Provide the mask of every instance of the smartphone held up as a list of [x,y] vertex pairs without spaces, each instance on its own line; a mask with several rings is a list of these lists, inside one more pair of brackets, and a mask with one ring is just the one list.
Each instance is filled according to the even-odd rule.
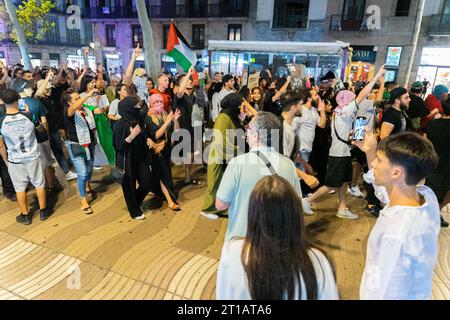
[[367,118],[365,117],[356,117],[353,128],[353,141],[360,141],[364,140],[366,127],[367,125]]

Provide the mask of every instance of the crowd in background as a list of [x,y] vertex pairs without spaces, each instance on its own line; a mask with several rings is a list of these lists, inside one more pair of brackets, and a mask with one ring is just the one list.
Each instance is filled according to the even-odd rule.
[[[109,75],[100,64],[96,69],[73,70],[63,64],[56,68],[45,67],[28,71],[18,64],[10,68],[0,64],[0,161],[3,192],[8,199],[18,202],[20,212],[16,222],[28,225],[33,222],[25,194],[33,186],[38,196],[41,220],[47,220],[53,213],[45,201],[48,196],[59,191],[55,166],[63,171],[67,180],[76,180],[83,214],[93,214],[91,203],[96,191],[90,186],[94,170],[111,168],[111,174],[120,180],[129,214],[135,220],[145,220],[144,200],[149,193],[167,202],[168,207],[175,212],[182,211],[172,179],[173,151],[181,143],[185,185],[203,185],[202,181],[193,178],[194,158],[205,149],[204,136],[212,132],[206,168],[206,193],[200,214],[208,219],[229,218],[217,282],[217,298],[233,299],[339,299],[332,264],[325,253],[312,244],[306,234],[303,214],[314,215],[314,202],[327,194],[337,193],[339,200],[336,217],[355,221],[359,217],[347,207],[346,195],[367,198],[366,211],[378,220],[369,238],[366,266],[361,285],[361,299],[426,299],[431,295],[431,277],[436,263],[438,229],[449,225],[438,213],[450,202],[450,104],[447,87],[439,85],[425,98],[423,82],[413,82],[409,89],[383,81],[386,71],[382,66],[369,83],[344,83],[330,71],[318,85],[306,80],[304,88],[292,88],[291,77],[273,78],[270,72],[264,72],[257,87],[249,88],[239,76],[199,73],[193,68],[175,75],[163,71],[152,80],[142,68],[133,68],[140,51],[137,47],[123,76]],[[351,141],[355,117],[364,117],[367,121],[365,141]],[[188,132],[192,139],[178,135],[179,131]],[[362,182],[366,195],[359,189]]]

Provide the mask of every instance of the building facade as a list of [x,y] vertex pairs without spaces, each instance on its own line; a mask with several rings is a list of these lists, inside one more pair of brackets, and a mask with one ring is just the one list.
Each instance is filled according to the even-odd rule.
[[[416,54],[412,56],[414,32],[418,16],[420,0],[220,0],[145,0],[152,27],[155,46],[162,66],[175,71],[176,65],[165,53],[169,23],[173,21],[195,50],[198,56],[204,58],[207,65],[206,52],[209,40],[316,42],[348,42],[353,49],[345,76],[353,80],[369,78],[378,67],[386,63],[388,70],[388,79],[403,84],[408,67],[413,58],[413,66],[410,81],[427,78],[432,84],[443,83],[450,84],[450,60],[446,58],[450,43],[450,0],[426,0]],[[50,16],[57,24],[57,28],[38,45],[30,45],[30,52],[35,63],[53,64],[57,61],[68,62],[73,65],[82,62],[81,47],[90,47],[91,60],[103,62],[109,71],[122,70],[128,65],[133,49],[137,43],[143,44],[142,33],[139,23],[135,0],[69,0],[55,2],[59,4]],[[67,8],[69,4],[79,5],[81,15],[81,26],[79,30],[67,29]],[[321,68],[322,73],[334,63],[333,58],[317,56],[312,53],[302,57],[306,64]],[[0,57],[11,63],[20,60],[20,53],[16,46],[9,42],[1,46]],[[262,54],[260,58],[264,67],[296,61],[290,56],[277,55],[275,62],[273,53],[267,60]],[[138,59],[137,65],[144,65],[143,56]]]
[[[82,48],[89,48],[93,40],[92,25],[83,21],[83,15],[79,16],[80,22],[77,26],[72,23],[78,18],[76,12],[72,11],[67,12],[68,7],[73,4],[78,5],[80,9],[80,14],[84,9],[84,0],[71,0],[69,1],[53,1],[56,5],[47,16],[48,20],[55,23],[55,27],[44,36],[42,40],[35,43],[28,43],[28,47],[31,60],[33,67],[48,65],[57,66],[63,62],[74,68],[83,66],[84,60]],[[21,61],[21,55],[18,46],[8,39],[4,39],[0,51],[0,58],[7,64],[14,64]],[[6,12],[0,18],[0,33],[8,33],[8,25],[9,19]],[[88,54],[90,67],[95,67],[95,59],[93,50],[91,48]],[[17,6],[22,2],[20,0],[16,0],[12,2]]]

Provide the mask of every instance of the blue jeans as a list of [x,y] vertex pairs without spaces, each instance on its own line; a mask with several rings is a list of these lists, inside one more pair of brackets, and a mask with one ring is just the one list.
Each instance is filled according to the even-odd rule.
[[86,183],[89,183],[91,180],[94,164],[93,152],[91,152],[92,157],[89,161],[86,156],[74,157],[70,145],[74,142],[68,142],[67,147],[70,159],[72,162],[74,167],[77,174],[77,185],[79,193],[81,198],[86,198]]
[[49,133],[50,141],[50,143],[51,149],[60,167],[63,171],[63,172],[67,174],[70,170],[69,166],[63,151],[61,137],[59,132]]
[[[300,152],[301,157],[303,160],[304,161],[308,163],[309,161],[310,156],[312,151],[307,150],[303,149]],[[301,170],[304,171],[305,171],[305,168],[300,164],[296,164],[296,167]]]

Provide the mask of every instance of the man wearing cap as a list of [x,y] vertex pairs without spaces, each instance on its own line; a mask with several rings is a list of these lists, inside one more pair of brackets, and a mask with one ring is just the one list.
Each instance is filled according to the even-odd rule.
[[213,95],[212,100],[212,109],[213,119],[215,120],[219,114],[221,110],[220,104],[223,99],[228,95],[235,92],[234,85],[234,77],[228,74],[222,77],[222,79],[223,87],[220,92],[216,95]]
[[405,115],[404,110],[408,109],[411,99],[409,93],[404,87],[400,87],[395,89],[390,92],[390,101],[391,107],[386,110],[383,115],[381,128],[380,133],[380,139],[385,139],[391,135],[407,131],[411,128],[411,123],[409,119]]
[[15,82],[15,91],[19,93],[29,111],[33,116],[33,122],[36,128],[36,136],[42,165],[44,169],[47,185],[52,191],[56,178],[51,169],[53,159],[49,141],[49,131],[48,122],[46,117],[48,112],[42,102],[35,98],[34,97],[34,92],[37,87],[34,80],[27,81],[20,79]]
[[424,100],[422,98],[423,87],[423,83],[419,81],[415,81],[411,86],[410,95],[411,101],[408,110],[405,111],[407,115],[411,120],[413,129],[419,130],[421,128],[420,123],[422,118],[427,118],[432,119],[435,115],[439,113],[438,109],[433,110],[433,112],[430,112],[427,107]]

